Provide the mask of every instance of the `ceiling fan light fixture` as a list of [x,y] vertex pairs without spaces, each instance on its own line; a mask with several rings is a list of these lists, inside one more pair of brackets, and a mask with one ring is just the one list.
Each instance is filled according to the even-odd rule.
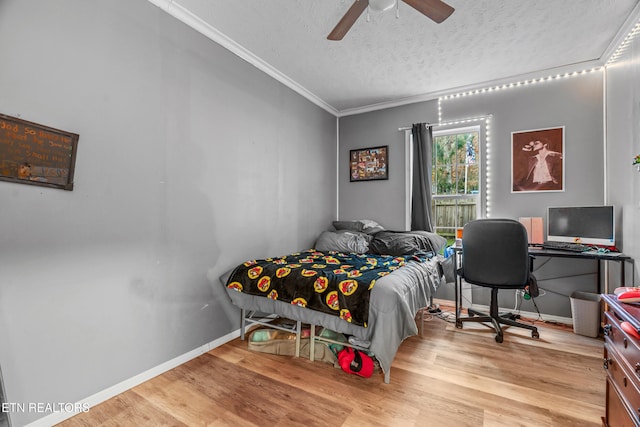
[[369,0],[369,8],[374,11],[378,12],[382,12],[390,9],[396,5],[397,0]]
[[[369,11],[382,12],[391,9],[395,4],[396,8],[396,17],[399,17],[399,4],[400,0],[354,0],[351,6],[326,38],[335,41],[343,39],[346,34],[364,12],[367,11],[367,20],[369,20]],[[437,23],[441,23],[451,15],[455,9],[442,0],[402,0],[402,2],[413,8],[430,19]]]

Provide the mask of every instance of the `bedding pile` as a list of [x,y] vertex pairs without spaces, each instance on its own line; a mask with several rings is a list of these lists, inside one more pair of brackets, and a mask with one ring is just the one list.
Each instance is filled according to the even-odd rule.
[[385,375],[385,382],[389,382],[389,371],[397,350],[404,339],[418,333],[415,318],[417,311],[431,304],[433,295],[440,285],[446,282],[446,259],[438,254],[446,244],[446,239],[434,233],[422,231],[388,231],[371,220],[333,221],[334,230],[322,232],[316,241],[313,249],[296,254],[245,262],[220,278],[232,303],[246,312],[268,313],[307,324],[315,325],[346,335],[350,341],[355,340],[374,355]]
[[376,281],[403,266],[410,260],[422,262],[433,256],[433,252],[393,256],[387,255],[328,252],[309,250],[302,252],[274,258],[247,261],[237,267],[230,276],[227,287],[234,290],[289,303],[339,317],[347,322],[366,327],[368,320],[370,292],[376,284]]

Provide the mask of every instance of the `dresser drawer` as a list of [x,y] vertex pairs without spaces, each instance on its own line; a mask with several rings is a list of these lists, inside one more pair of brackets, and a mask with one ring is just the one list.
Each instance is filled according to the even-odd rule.
[[[614,346],[613,348],[610,342],[606,342],[604,354],[605,360],[605,365],[608,375],[607,387],[612,387],[625,407],[630,419],[634,421],[631,425],[640,426],[640,390],[638,390],[638,383],[635,373],[630,372],[628,367]],[[609,419],[609,425],[613,426],[618,425],[629,425],[626,423],[618,424],[611,421],[612,416],[619,420],[623,420],[628,417],[624,414],[612,414],[610,409],[607,414]],[[611,392],[608,388],[607,393],[608,397],[613,397]],[[608,405],[614,403],[608,400]]]
[[640,382],[640,345],[637,339],[629,335],[620,328],[621,319],[615,313],[615,311],[606,311],[605,316],[606,321],[605,328],[605,342],[613,346],[626,362],[631,376]]
[[609,377],[606,382],[607,418],[604,423],[604,426],[609,427],[635,427],[639,425],[634,419],[635,415],[631,415],[625,405],[622,398],[616,388],[612,383]]
[[640,331],[640,305],[620,303],[615,295],[602,295],[606,308],[604,319],[606,323],[604,327],[605,342],[604,349],[604,366],[607,370],[606,393],[606,405],[605,426],[612,427],[640,426],[640,339],[624,331],[621,326],[623,322],[628,322],[635,331]]

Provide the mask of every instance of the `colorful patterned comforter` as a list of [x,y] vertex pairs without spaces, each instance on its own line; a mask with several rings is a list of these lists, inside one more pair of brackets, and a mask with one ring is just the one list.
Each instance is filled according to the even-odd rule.
[[275,258],[247,261],[236,268],[228,279],[227,288],[253,295],[257,295],[293,304],[337,316],[349,322],[367,328],[370,292],[376,284],[376,280],[403,266],[410,260],[423,261],[428,258],[427,254],[396,256],[331,252],[307,251]]

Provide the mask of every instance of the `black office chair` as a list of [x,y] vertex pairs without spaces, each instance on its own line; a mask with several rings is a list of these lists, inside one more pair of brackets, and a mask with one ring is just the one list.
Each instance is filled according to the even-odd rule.
[[482,219],[468,222],[463,230],[461,267],[456,272],[459,278],[471,284],[491,288],[490,312],[488,315],[468,308],[469,316],[456,318],[456,327],[462,328],[462,322],[491,322],[496,332],[495,340],[500,343],[504,340],[501,324],[525,328],[531,330],[533,338],[539,338],[539,334],[535,326],[518,322],[515,315],[510,313],[502,314],[498,313],[498,289],[523,289],[531,284],[532,278],[532,259],[528,252],[528,241],[526,229],[520,222],[509,219]]

